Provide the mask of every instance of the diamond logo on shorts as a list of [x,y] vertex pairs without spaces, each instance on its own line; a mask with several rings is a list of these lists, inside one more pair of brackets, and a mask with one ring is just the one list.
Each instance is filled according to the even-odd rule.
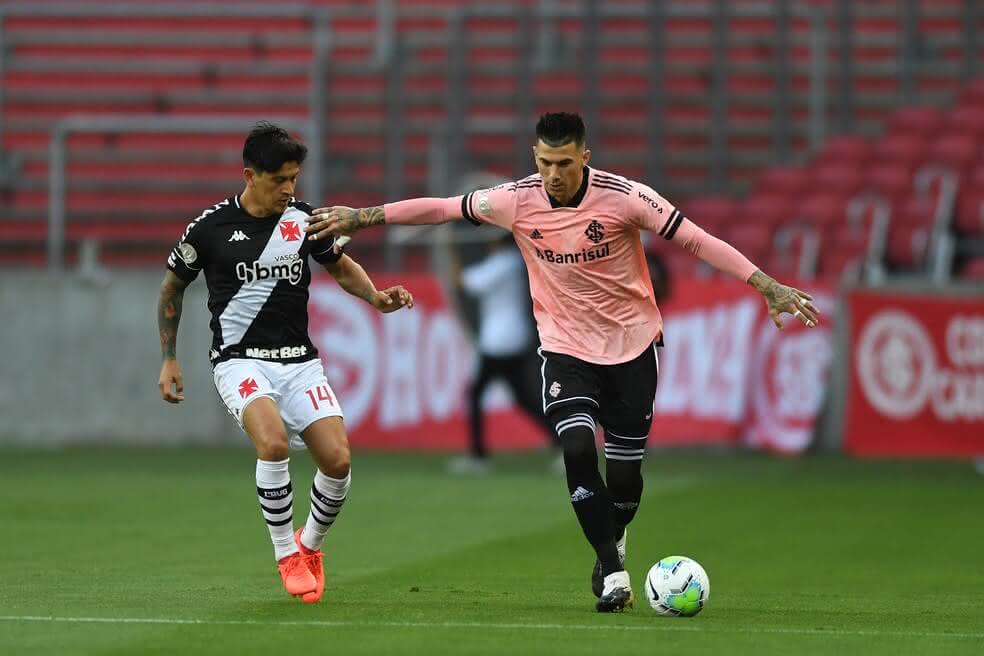
[[257,391],[258,386],[253,378],[246,378],[241,383],[238,389],[241,397],[245,398]]
[[549,393],[553,398],[557,398],[561,390],[561,385],[557,381],[554,381],[549,389]]

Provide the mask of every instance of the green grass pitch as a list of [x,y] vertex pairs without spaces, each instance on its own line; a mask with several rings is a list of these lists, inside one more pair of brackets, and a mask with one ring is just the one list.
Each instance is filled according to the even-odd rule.
[[[577,526],[561,479],[549,473],[546,454],[501,455],[494,476],[459,479],[443,474],[444,458],[436,455],[356,453],[350,499],[326,542],[327,588],[323,603],[308,606],[282,592],[254,493],[254,458],[248,450],[71,449],[0,452],[0,479],[5,494],[0,509],[0,654],[563,654],[969,654],[984,654],[984,479],[962,463],[855,462],[829,457],[787,460],[758,457],[651,453],[646,464],[646,491],[640,513],[629,532],[628,568],[637,592],[636,608],[619,615],[595,614],[588,578],[593,557]],[[659,558],[677,552],[702,562],[711,578],[711,598],[703,613],[691,619],[657,617],[641,593],[646,570]],[[312,470],[305,453],[293,455],[296,523],[305,516]]]

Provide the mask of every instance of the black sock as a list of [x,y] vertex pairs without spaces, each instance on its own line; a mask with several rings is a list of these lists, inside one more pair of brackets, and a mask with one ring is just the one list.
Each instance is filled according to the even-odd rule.
[[573,508],[584,533],[594,549],[601,564],[603,575],[622,570],[615,545],[615,521],[611,496],[600,474],[594,434],[594,421],[590,414],[582,408],[568,408],[552,414],[551,418],[560,437],[563,445],[568,487]]
[[645,451],[646,439],[624,437],[605,431],[606,478],[613,502],[617,539],[621,538],[624,529],[633,519],[637,511],[643,491],[643,479],[641,473],[642,459]]
[[614,520],[616,528],[616,539],[620,539],[625,528],[633,519],[638,509],[643,489],[643,479],[641,475],[641,461],[630,462],[607,460],[606,478],[612,499],[614,511]]

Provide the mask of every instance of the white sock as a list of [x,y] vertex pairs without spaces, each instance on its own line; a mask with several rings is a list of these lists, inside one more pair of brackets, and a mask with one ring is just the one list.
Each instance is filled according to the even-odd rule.
[[320,550],[326,533],[335,520],[342,507],[351,484],[351,471],[343,480],[330,477],[317,470],[311,490],[311,508],[304,528],[301,535],[301,543],[307,548],[313,550]]
[[293,538],[292,493],[288,463],[289,459],[280,461],[271,461],[257,460],[256,473],[257,493],[263,516],[267,524],[274,548],[277,561],[298,551]]

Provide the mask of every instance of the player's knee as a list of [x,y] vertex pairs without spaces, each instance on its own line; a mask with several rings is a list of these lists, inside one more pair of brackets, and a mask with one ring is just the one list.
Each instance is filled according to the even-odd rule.
[[254,438],[259,458],[264,460],[275,461],[283,460],[289,458],[289,439],[285,430],[269,430],[264,431]]
[[331,454],[329,458],[329,462],[325,463],[322,469],[323,473],[337,479],[345,478],[349,474],[351,467],[351,455],[349,447],[346,443],[345,445],[339,445]]
[[571,406],[551,413],[548,418],[560,440],[563,448],[565,461],[569,463],[597,463],[597,451],[595,445],[595,431],[596,423],[588,407]]

